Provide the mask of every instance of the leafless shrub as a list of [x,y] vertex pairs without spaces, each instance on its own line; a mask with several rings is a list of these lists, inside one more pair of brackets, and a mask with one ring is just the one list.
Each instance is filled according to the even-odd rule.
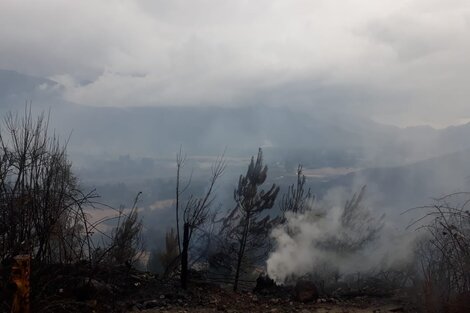
[[[428,237],[421,241],[418,250],[418,259],[422,276],[422,290],[424,307],[429,312],[458,312],[470,309],[470,273],[470,219],[468,193],[455,193],[435,200],[433,205],[420,207],[426,211],[423,217],[415,221],[412,225],[420,225],[418,229],[426,231]],[[466,296],[466,303],[461,303],[459,299]]]
[[[58,137],[48,132],[48,120],[43,113],[34,119],[31,109],[27,107],[23,116],[11,113],[6,115],[0,126],[0,273],[1,277],[0,286],[2,296],[7,285],[11,267],[9,260],[17,254],[29,254],[32,258],[33,264],[31,276],[31,300],[36,310],[41,312],[84,311],[87,305],[59,297],[53,287],[58,278],[50,269],[57,268],[77,268],[76,273],[65,272],[60,275],[62,281],[79,282],[89,286],[94,277],[100,270],[100,263],[105,260],[117,264],[126,263],[131,266],[138,259],[140,251],[140,234],[142,226],[137,211],[137,198],[129,214],[121,210],[116,218],[118,222],[114,230],[109,234],[100,229],[100,224],[106,222],[107,218],[92,223],[88,211],[100,205],[95,199],[99,196],[95,192],[85,193],[80,190],[78,179],[74,176],[66,152],[66,141],[63,145]],[[110,244],[99,247],[99,241],[91,239],[93,234],[101,235]],[[3,297],[0,301],[0,309],[9,306],[9,299]],[[70,289],[78,288],[76,282],[66,287]]]
[[11,113],[6,115],[0,130],[0,259],[5,259],[17,254],[24,253],[33,255],[36,262],[51,263],[73,263],[90,255],[90,245],[88,229],[84,207],[96,196],[93,192],[89,194],[82,193],[79,189],[77,180],[71,170],[71,163],[67,160],[66,145],[62,145],[55,135],[50,136],[48,132],[48,121],[42,113],[35,121],[30,110],[26,108],[24,116],[20,117]]

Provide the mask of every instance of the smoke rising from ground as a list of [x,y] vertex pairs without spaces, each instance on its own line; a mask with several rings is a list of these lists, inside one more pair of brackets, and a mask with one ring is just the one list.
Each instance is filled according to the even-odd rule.
[[309,274],[318,274],[336,273],[343,275],[391,269],[406,264],[411,258],[413,254],[413,246],[416,236],[406,233],[403,226],[398,227],[383,215],[371,209],[363,203],[364,189],[344,205],[339,204],[338,193],[328,193],[322,201],[311,204],[310,209],[303,214],[287,213],[286,218],[286,223],[274,229],[271,234],[275,244],[275,250],[271,253],[267,262],[267,270],[269,275],[279,283],[288,283],[289,279],[303,276]]

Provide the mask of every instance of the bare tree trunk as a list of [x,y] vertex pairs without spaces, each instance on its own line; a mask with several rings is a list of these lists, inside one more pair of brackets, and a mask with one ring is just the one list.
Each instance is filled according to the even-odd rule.
[[181,257],[181,285],[182,289],[187,289],[188,275],[188,259],[189,237],[189,223],[185,223],[184,225],[183,236],[183,247]]
[[[188,277],[189,258],[188,255],[193,231],[196,230],[207,221],[211,208],[212,203],[214,199],[212,195],[214,186],[217,180],[222,174],[225,168],[225,164],[223,156],[218,157],[212,166],[212,174],[207,191],[202,197],[194,197],[192,194],[187,201],[182,217],[183,231],[182,248],[179,250],[181,259],[181,272],[180,276],[182,289],[187,289]],[[180,151],[177,157],[177,184],[176,188],[177,198],[177,227],[179,222],[178,216],[179,201],[178,196],[187,189],[190,182],[185,186],[180,194],[179,190],[180,176],[180,170],[184,161]]]
[[240,244],[240,247],[237,256],[237,263],[235,277],[233,290],[237,292],[240,273],[241,265],[245,251],[246,242],[248,235],[250,216],[247,216],[246,219],[246,223],[245,223]]
[[176,185],[176,204],[175,208],[176,214],[176,228],[178,247],[178,252],[181,253],[180,235],[179,224],[179,197],[180,193],[179,189],[180,181],[180,171],[181,167],[180,158],[179,160],[180,155],[178,155],[177,160],[177,175],[176,180],[177,178]]

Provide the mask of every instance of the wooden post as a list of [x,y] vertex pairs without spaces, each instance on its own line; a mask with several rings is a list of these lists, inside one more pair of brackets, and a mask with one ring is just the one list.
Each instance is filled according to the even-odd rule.
[[30,313],[30,303],[29,299],[30,293],[30,281],[31,259],[30,255],[19,255],[13,258],[13,262],[11,270],[11,274],[10,278],[12,283],[16,286],[16,290],[13,299],[11,310],[12,313]]

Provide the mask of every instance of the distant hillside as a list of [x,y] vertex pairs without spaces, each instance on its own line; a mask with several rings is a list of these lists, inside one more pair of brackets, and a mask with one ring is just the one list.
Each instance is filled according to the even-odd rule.
[[216,155],[226,148],[229,155],[239,157],[249,157],[261,146],[265,149],[266,160],[271,163],[279,163],[291,171],[300,162],[309,168],[328,167],[371,167],[398,166],[455,152],[470,149],[470,124],[438,130],[427,126],[402,129],[376,123],[365,117],[345,115],[333,107],[320,109],[313,104],[310,111],[290,109],[286,107],[273,107],[268,103],[261,103],[254,106],[242,106],[229,108],[216,106],[180,107],[132,107],[126,108],[85,106],[64,101],[60,85],[48,79],[21,74],[13,71],[0,70],[0,106],[3,110],[22,110],[26,100],[31,100],[38,111],[51,109],[51,126],[64,138],[73,132],[68,150],[73,160],[83,160],[83,164],[97,158],[116,158],[121,155],[130,155],[140,157],[173,157],[181,144],[190,155]]
[[14,71],[0,69],[0,101],[1,99],[0,107],[10,104],[11,105],[14,103],[8,103],[24,97],[23,104],[26,99],[30,100],[32,96],[36,95],[41,92],[41,91],[58,85],[57,83],[51,80],[44,78],[21,74]]
[[370,193],[378,192],[381,204],[397,207],[407,208],[431,203],[433,198],[439,197],[454,192],[465,192],[470,191],[470,150],[466,150],[422,161],[404,166],[366,169],[358,172],[349,174],[332,180],[322,188],[327,188],[335,186],[348,186],[364,184],[368,184]]

